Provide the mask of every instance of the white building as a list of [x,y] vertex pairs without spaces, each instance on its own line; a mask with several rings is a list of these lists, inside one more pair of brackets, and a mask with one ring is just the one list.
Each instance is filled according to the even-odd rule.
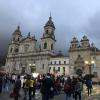
[[62,75],[69,75],[70,74],[69,70],[70,72],[69,67],[69,57],[67,57],[60,55],[58,55],[55,57],[50,58],[49,65],[49,72],[53,74]]

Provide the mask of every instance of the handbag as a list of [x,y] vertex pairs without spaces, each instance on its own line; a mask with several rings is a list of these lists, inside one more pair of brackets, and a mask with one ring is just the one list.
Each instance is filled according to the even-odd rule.
[[16,95],[13,91],[12,94],[11,92],[9,97],[11,98],[15,98]]

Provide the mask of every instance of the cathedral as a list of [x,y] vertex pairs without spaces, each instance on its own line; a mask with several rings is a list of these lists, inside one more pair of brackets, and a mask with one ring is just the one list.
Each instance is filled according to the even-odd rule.
[[68,57],[61,56],[57,56],[55,52],[55,45],[56,41],[55,36],[55,26],[52,20],[52,18],[50,15],[49,19],[44,26],[44,31],[42,36],[41,38],[40,45],[37,49],[37,41],[35,37],[36,36],[31,36],[29,32],[27,36],[27,37],[24,38],[22,34],[19,25],[17,28],[12,34],[12,36],[11,40],[9,44],[8,52],[6,60],[5,68],[7,73],[25,74],[25,73],[29,74],[33,72],[37,72],[41,74],[49,72],[54,73],[58,73],[66,75],[82,75],[91,74],[98,78],[99,82],[100,80],[100,50],[93,44],[95,43],[90,44],[89,39],[88,40],[87,36],[83,36],[81,40],[79,41],[75,36],[70,43],[70,46],[68,51],[69,55]]
[[47,22],[44,26],[44,32],[42,37],[41,38],[40,46],[38,48],[36,47],[37,41],[35,37],[36,36],[31,36],[29,32],[27,36],[28,37],[23,38],[23,36],[20,29],[20,26],[18,26],[16,30],[12,33],[12,38],[10,43],[9,44],[8,52],[6,60],[6,62],[5,66],[6,72],[20,74],[26,74],[24,73],[30,74],[31,72],[46,73],[49,71],[49,62],[50,58],[55,56],[56,55],[54,51],[56,39],[55,38],[55,33],[54,35],[55,30],[55,26],[52,20],[52,17],[50,16],[48,21]]

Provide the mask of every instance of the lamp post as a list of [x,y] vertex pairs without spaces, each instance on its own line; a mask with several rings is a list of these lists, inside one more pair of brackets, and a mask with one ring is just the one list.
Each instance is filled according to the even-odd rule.
[[89,69],[89,74],[91,75],[92,74],[91,71],[91,66],[96,62],[92,60],[93,61],[85,61],[85,64],[88,65]]

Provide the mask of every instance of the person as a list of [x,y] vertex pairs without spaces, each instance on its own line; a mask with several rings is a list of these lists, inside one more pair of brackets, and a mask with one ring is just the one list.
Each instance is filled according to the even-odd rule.
[[33,87],[34,81],[31,77],[30,75],[29,82],[29,100],[31,100],[32,96]]
[[65,82],[64,87],[64,91],[66,94],[66,100],[69,100],[71,96],[71,80],[69,76],[68,78]]
[[90,78],[86,80],[86,84],[88,92],[88,96],[91,96],[92,94],[92,82],[91,78]]
[[76,79],[75,92],[75,100],[78,100],[77,97],[79,97],[79,100],[82,100],[81,99],[81,95],[82,87],[82,83],[79,78]]
[[32,89],[33,95],[32,94],[33,98],[35,97],[36,87],[36,82],[35,78],[32,78],[33,82],[33,87]]
[[75,96],[75,87],[76,83],[76,79],[73,75],[72,80],[72,85],[71,83],[72,87],[72,91],[71,89],[72,92],[72,96],[74,100]]
[[2,86],[3,82],[2,81],[2,75],[0,75],[0,95],[2,92]]
[[58,95],[59,93],[60,95],[61,89],[61,81],[60,77],[57,77],[57,78],[55,82]]
[[14,91],[15,95],[14,100],[18,100],[19,95],[20,97],[19,91],[20,93],[21,84],[20,75],[18,75],[17,79],[14,86]]
[[25,75],[23,85],[24,95],[24,99],[22,100],[27,100],[28,92],[29,88],[28,81],[27,77]]
[[52,93],[54,93],[54,84],[51,78],[49,72],[45,78],[43,78],[40,92],[41,92],[42,96],[42,100],[50,100],[50,99],[52,95],[52,99],[53,97]]

